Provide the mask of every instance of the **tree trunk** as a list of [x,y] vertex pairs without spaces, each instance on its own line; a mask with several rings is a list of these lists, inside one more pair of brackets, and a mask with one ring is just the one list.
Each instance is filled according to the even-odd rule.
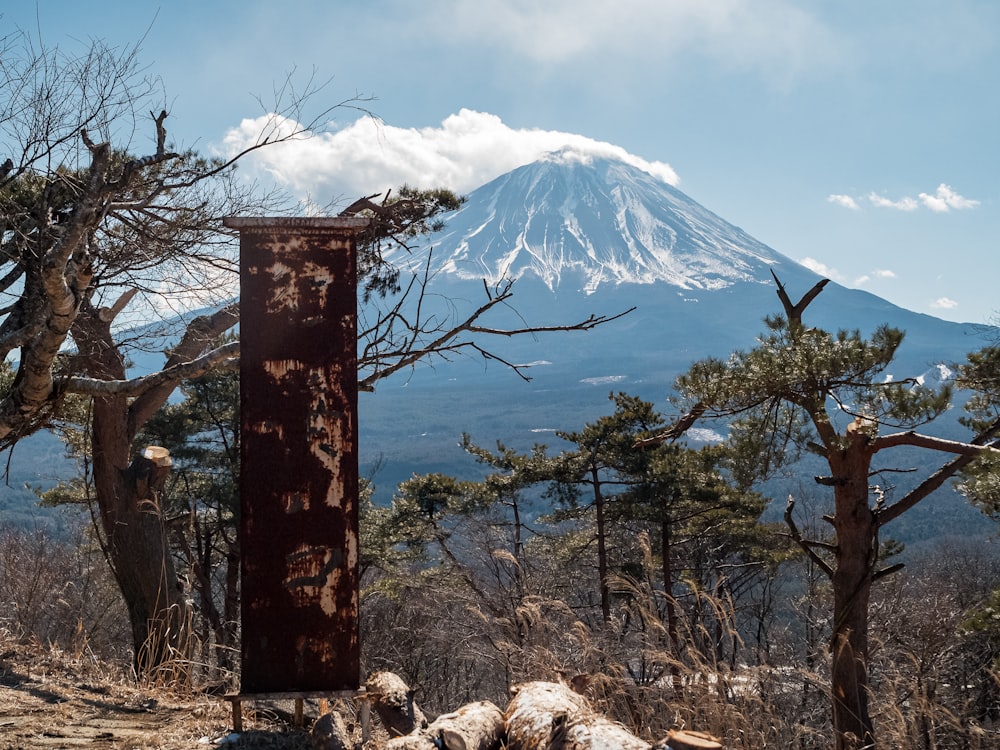
[[876,542],[876,519],[869,505],[868,479],[871,457],[864,435],[848,434],[849,446],[831,459],[834,481],[835,514],[834,523],[837,536],[836,565],[832,579],[834,602],[834,617],[831,641],[831,677],[833,720],[837,750],[857,750],[875,747],[873,723],[869,711],[868,653],[868,619],[870,594],[877,553]]
[[[664,506],[661,527],[662,559],[662,574],[665,597],[665,603],[668,635],[674,659],[680,660],[680,651],[676,602],[673,595],[672,542],[669,512],[667,508],[668,500],[665,495],[663,501]],[[671,670],[676,674],[677,670],[676,664]]]
[[130,617],[136,674],[169,680],[186,679],[190,650],[190,613],[179,583],[169,547],[160,499],[160,491],[169,469],[141,456],[127,465],[130,441],[119,418],[125,408],[116,397],[95,399],[92,434],[94,486],[101,517],[107,552]]
[[[170,681],[187,679],[191,641],[190,609],[182,592],[169,546],[160,495],[169,467],[141,455],[131,460],[132,443],[140,426],[132,412],[133,401],[123,395],[94,396],[91,420],[91,446],[94,487],[107,554],[129,614],[133,643],[133,665],[137,674]],[[109,380],[125,380],[126,370],[124,358],[113,342],[110,318],[87,305],[77,320],[74,334],[89,375]]]
[[227,669],[231,669],[231,658],[227,652],[238,643],[239,593],[239,579],[240,557],[238,541],[227,542],[224,606],[224,630],[227,655],[224,660],[220,657],[219,664]]
[[591,469],[595,503],[597,534],[599,583],[602,617],[605,624],[610,623],[610,594],[608,576],[608,565],[606,543],[606,531],[605,504],[600,481],[598,468],[595,466]]
[[[182,561],[192,575],[191,588],[197,594],[202,628],[198,634],[203,652],[202,658],[208,679],[225,679],[231,668],[231,655],[235,644],[233,615],[230,609],[228,588],[223,591],[223,612],[217,606],[213,581],[215,569],[223,564],[214,555],[217,535],[222,543],[226,543],[224,532],[218,531],[200,522],[192,509],[189,532],[194,542],[193,549],[183,532],[175,527],[173,537],[174,543],[183,553]],[[232,574],[227,566],[225,574],[227,588]],[[229,560],[230,556],[227,552],[225,560]]]
[[[191,641],[191,611],[181,590],[169,544],[160,493],[168,468],[140,456],[130,463],[133,440],[146,422],[167,400],[179,382],[180,377],[160,380],[138,395],[129,396],[119,393],[94,396],[91,429],[94,488],[109,560],[129,613],[134,649],[134,666],[138,674],[169,681],[187,679]],[[113,382],[126,380],[125,360],[110,331],[115,316],[134,294],[127,292],[112,308],[98,309],[85,302],[73,326],[73,337],[79,349],[78,362],[89,377]],[[166,366],[181,364],[199,356],[219,335],[236,323],[236,309],[229,307],[193,320],[168,357]]]

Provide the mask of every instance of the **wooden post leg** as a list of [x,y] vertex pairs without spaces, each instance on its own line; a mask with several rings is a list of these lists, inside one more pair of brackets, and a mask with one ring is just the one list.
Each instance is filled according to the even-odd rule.
[[295,698],[295,704],[294,725],[297,727],[303,727],[303,698]]
[[359,708],[360,720],[362,731],[362,745],[364,746],[369,740],[371,736],[370,723],[370,703],[366,696],[359,701]]
[[241,701],[237,698],[231,700],[232,708],[232,720],[234,733],[240,733],[243,731],[242,720],[242,712]]

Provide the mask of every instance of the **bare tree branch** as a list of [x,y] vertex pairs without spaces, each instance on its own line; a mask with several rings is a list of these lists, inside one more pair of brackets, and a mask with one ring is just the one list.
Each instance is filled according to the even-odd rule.
[[968,443],[929,436],[909,431],[874,438],[873,450],[878,451],[888,448],[905,445],[919,447],[954,454],[974,457],[983,453],[997,450],[987,445]]
[[140,392],[129,408],[128,422],[130,434],[135,435],[141,427],[167,400],[181,381],[207,372],[210,367],[238,354],[238,345],[234,344],[214,350],[219,353],[216,359],[206,362],[208,366],[199,373],[195,366],[190,374],[185,374],[183,368],[202,358],[202,354],[224,333],[237,324],[239,319],[239,307],[237,303],[225,307],[211,314],[195,318],[188,326],[180,341],[173,349],[165,364],[164,372],[175,372],[173,377],[167,376],[153,383]]
[[1000,447],[995,439],[1000,432],[1000,420],[999,418],[978,434],[968,445],[975,446],[986,446],[973,452],[963,452],[941,467],[897,502],[885,508],[878,515],[877,520],[878,526],[884,526],[914,506],[975,460],[978,456],[987,451],[996,452]]
[[164,385],[175,385],[183,380],[195,378],[213,369],[230,369],[238,366],[239,342],[232,342],[209,352],[193,360],[168,367],[154,373],[128,380],[108,380],[76,376],[67,377],[59,381],[59,388],[62,392],[93,396],[104,395],[121,395],[134,397]]
[[798,303],[793,304],[786,291],[784,286],[780,281],[772,268],[771,273],[777,285],[777,294],[782,304],[790,324],[797,328],[801,328],[801,318],[802,314],[806,308],[816,297],[829,282],[829,279],[822,279],[818,282],[802,297]]
[[[559,325],[527,325],[515,328],[501,328],[483,325],[479,323],[492,309],[509,301],[513,295],[514,280],[506,279],[493,289],[486,287],[486,301],[462,319],[448,322],[436,315],[424,316],[425,293],[430,279],[430,260],[428,256],[421,278],[413,277],[404,292],[389,311],[379,315],[377,322],[360,334],[365,344],[359,357],[359,371],[370,370],[369,374],[359,378],[359,389],[373,391],[375,382],[437,356],[445,359],[464,350],[476,352],[485,359],[501,363],[526,380],[530,379],[524,372],[526,366],[510,362],[466,335],[510,337],[520,335],[566,331],[587,331],[628,314],[632,309],[610,316],[592,315],[582,321]],[[414,295],[418,296],[412,310],[407,313],[407,300]]]
[[836,547],[822,543],[803,539],[793,517],[793,513],[795,505],[795,498],[789,494],[784,513],[784,520],[789,528],[791,537],[805,553],[828,577],[832,578],[834,573],[833,567],[814,550],[819,546],[832,551],[836,551]]
[[675,441],[691,428],[706,411],[705,403],[697,402],[687,414],[682,415],[666,430],[656,435],[637,440],[634,446],[639,448],[654,447],[668,441]]

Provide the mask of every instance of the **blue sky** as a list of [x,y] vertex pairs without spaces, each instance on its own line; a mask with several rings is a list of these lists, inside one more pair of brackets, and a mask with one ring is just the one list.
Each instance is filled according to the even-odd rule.
[[80,50],[96,37],[122,47],[142,40],[142,58],[160,78],[170,133],[180,144],[214,152],[238,145],[288,72],[300,86],[311,75],[329,83],[313,101],[314,112],[357,95],[376,98],[364,105],[379,117],[378,124],[344,108],[314,137],[254,166],[318,203],[386,190],[402,182],[467,190],[566,142],[628,155],[773,248],[847,285],[869,290],[899,305],[943,318],[978,323],[998,320],[1000,208],[1000,3],[990,0],[561,0],[367,0],[238,0],[130,0],[7,0],[0,4],[0,29],[25,28],[49,46]]

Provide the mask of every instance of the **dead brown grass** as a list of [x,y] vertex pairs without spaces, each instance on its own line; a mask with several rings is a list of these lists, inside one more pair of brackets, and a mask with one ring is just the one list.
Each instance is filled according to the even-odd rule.
[[265,748],[275,750],[304,750],[311,747],[307,731],[290,726],[285,719],[289,710],[280,706],[245,706],[244,731],[238,738],[231,736],[232,716],[229,703],[213,696],[138,685],[127,674],[87,656],[75,656],[53,648],[16,642],[8,633],[0,632],[0,750],[86,747],[95,750],[187,750],[198,747],[219,747],[218,740],[229,737],[223,748]]

